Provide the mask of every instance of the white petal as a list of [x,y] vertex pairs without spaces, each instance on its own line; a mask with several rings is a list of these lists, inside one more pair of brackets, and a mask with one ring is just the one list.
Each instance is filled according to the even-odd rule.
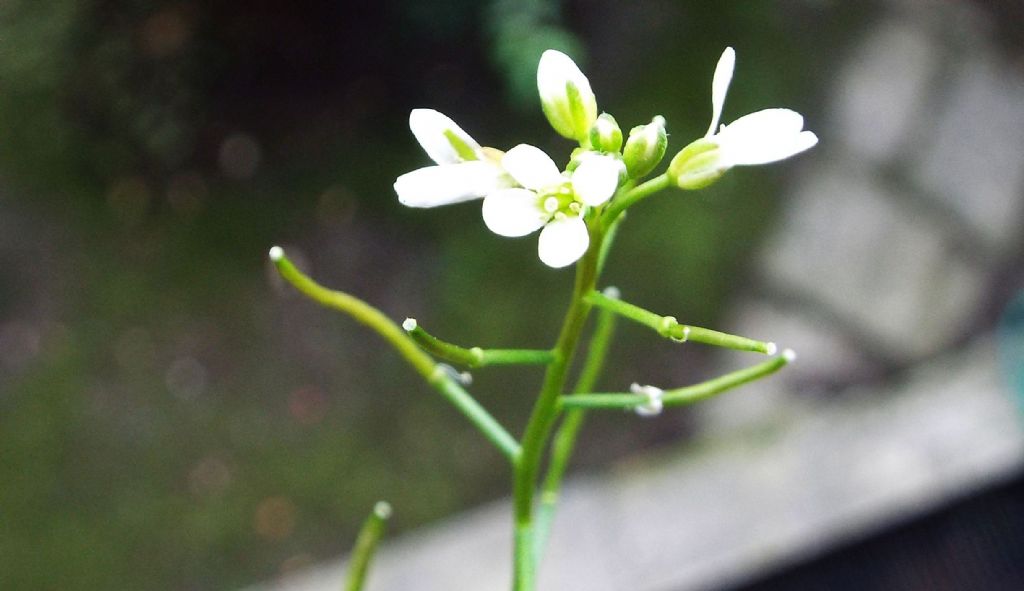
[[767,109],[743,117],[727,126],[714,138],[721,148],[723,163],[728,166],[764,164],[784,159],[810,148],[818,142],[814,133],[802,131],[803,117],[796,112],[786,109]]
[[502,158],[501,165],[520,185],[529,189],[538,190],[559,184],[562,180],[558,169],[553,160],[539,148],[526,144],[520,144],[506,152]]
[[[438,164],[452,164],[477,159],[482,159],[481,146],[470,136],[449,118],[441,113],[431,109],[415,109],[411,112],[409,121],[410,129],[420,145],[432,160]],[[459,151],[453,144],[448,134],[452,135],[474,154],[476,158],[465,158],[466,154],[460,155]]]
[[815,146],[818,142],[818,137],[812,131],[801,131],[796,137],[791,146],[792,153],[789,155],[794,155],[807,150]]
[[609,156],[591,156],[583,160],[573,173],[572,178],[572,186],[577,197],[585,204],[591,206],[598,206],[608,201],[612,196],[617,188],[620,174],[624,167],[621,161]]
[[723,107],[729,86],[733,75],[735,64],[735,52],[732,47],[727,47],[724,51],[717,64],[713,79],[712,90],[712,101],[713,113],[711,123],[705,137],[709,137],[714,134],[719,123]]
[[549,215],[542,211],[538,205],[538,196],[530,190],[518,188],[511,188],[497,191],[489,195],[484,199],[482,212],[484,221],[488,228],[495,233],[507,237],[515,237],[524,236],[535,231],[544,225],[544,221]]
[[565,94],[566,83],[573,83],[580,91],[582,95],[591,91],[589,81],[572,59],[560,51],[550,49],[543,52],[539,62],[537,75],[538,83],[538,89],[542,98],[556,98]]
[[578,260],[586,251],[589,245],[589,237],[586,225],[583,219],[579,217],[574,217],[549,222],[540,233],[538,247],[539,258],[547,265],[554,268],[559,268],[567,266]]
[[499,188],[507,186],[509,181],[500,168],[488,162],[474,161],[456,164],[421,168],[402,175],[394,182],[394,188],[401,203],[407,206],[425,208],[461,202],[482,197]]
[[775,108],[763,110],[743,116],[724,128],[721,135],[734,134],[746,136],[759,135],[794,134],[799,132],[803,126],[803,117],[794,111],[782,108]]

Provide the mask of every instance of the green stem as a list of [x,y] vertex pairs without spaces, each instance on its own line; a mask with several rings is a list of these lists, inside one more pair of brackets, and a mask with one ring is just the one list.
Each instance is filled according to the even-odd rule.
[[553,352],[546,350],[512,349],[482,349],[475,347],[471,349],[479,358],[479,362],[474,367],[482,367],[494,365],[546,365],[551,363],[554,358]]
[[387,502],[381,501],[375,505],[373,510],[362,526],[349,562],[345,587],[345,591],[359,591],[363,588],[370,564],[375,553],[379,541],[383,534],[386,522],[390,517],[392,512],[391,507]]
[[346,293],[323,287],[297,269],[278,246],[270,250],[270,257],[281,276],[289,282],[299,291],[314,301],[326,307],[341,311],[377,333],[392,345],[402,357],[406,359],[419,374],[429,381],[433,379],[436,364],[432,358],[421,350],[397,325],[377,309],[365,302]]
[[473,368],[483,367],[491,365],[545,365],[550,363],[554,357],[553,352],[546,350],[506,349],[483,349],[479,347],[465,348],[439,339],[430,334],[419,325],[415,319],[410,318],[403,321],[403,327],[411,338],[425,351],[446,360]]
[[513,587],[515,591],[531,591],[535,588],[536,563],[534,556],[535,535],[533,509],[539,469],[544,449],[559,412],[559,397],[563,389],[572,358],[591,306],[583,297],[595,288],[597,277],[597,269],[603,235],[600,224],[595,219],[589,226],[590,244],[586,253],[577,264],[574,289],[568,310],[556,344],[553,349],[554,357],[546,372],[541,390],[526,427],[522,440],[522,452],[515,466],[514,501],[515,541]]
[[445,398],[457,408],[480,430],[482,434],[506,456],[513,466],[518,460],[521,450],[519,443],[476,400],[441,368],[437,369],[434,380],[430,382]]
[[393,346],[428,383],[436,389],[479,429],[483,435],[505,454],[511,463],[515,464],[520,452],[519,444],[473,397],[460,386],[398,326],[377,309],[363,301],[343,292],[328,289],[320,285],[297,269],[278,246],[270,250],[270,256],[281,276],[307,297],[322,305],[342,312],[375,331]]
[[647,197],[663,190],[674,184],[666,172],[639,185],[611,201],[601,218],[602,226],[606,230],[629,207]]
[[626,218],[626,214],[624,213],[607,226],[604,232],[604,238],[598,260],[597,273],[598,277],[602,273],[612,245],[622,223]]
[[[597,316],[595,329],[591,339],[584,364],[573,390],[576,393],[592,391],[603,371],[608,352],[613,338],[616,325],[616,316],[606,310],[601,310]],[[615,287],[608,287],[604,292],[611,297],[617,297],[618,291]]]
[[[537,513],[534,558],[538,566],[545,548],[559,498],[562,483],[580,431],[586,416],[586,409],[571,409],[566,414],[553,439],[550,461],[541,492]],[[595,329],[590,341],[585,362],[573,391],[577,393],[592,391],[603,369],[614,333],[616,316],[608,310],[601,310],[597,317]],[[610,240],[612,236],[606,236],[606,243]],[[604,290],[609,293],[613,288]]]
[[[751,367],[741,369],[695,385],[664,391],[661,399],[664,406],[681,406],[695,403],[774,373],[794,360],[795,356],[791,350],[786,350],[779,356]],[[563,396],[559,399],[563,409],[633,409],[650,401],[646,396],[628,393],[591,393]]]
[[611,311],[624,317],[651,328],[663,336],[678,342],[693,341],[736,350],[756,352],[771,355],[775,353],[776,347],[775,343],[761,341],[690,325],[680,324],[673,316],[662,316],[630,303],[610,297],[595,291],[587,295],[586,299],[594,305]]

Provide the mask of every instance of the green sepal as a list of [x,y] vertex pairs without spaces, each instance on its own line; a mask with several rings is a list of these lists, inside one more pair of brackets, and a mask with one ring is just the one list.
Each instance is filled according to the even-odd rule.
[[715,182],[726,172],[727,168],[721,165],[721,153],[716,142],[701,137],[687,146],[675,156],[669,166],[668,174],[678,187],[685,190],[694,190],[703,188]]
[[477,154],[472,147],[468,144],[452,130],[446,128],[443,133],[444,136],[459,157],[464,161],[473,161],[478,160]]
[[623,158],[629,177],[635,179],[643,177],[652,171],[662,160],[667,148],[667,134],[665,128],[665,118],[656,115],[649,124],[634,127],[631,131],[623,149]]
[[608,113],[602,113],[595,121],[589,132],[590,144],[593,149],[601,152],[612,153],[618,153],[622,147],[623,139],[623,134],[618,124],[612,115]]

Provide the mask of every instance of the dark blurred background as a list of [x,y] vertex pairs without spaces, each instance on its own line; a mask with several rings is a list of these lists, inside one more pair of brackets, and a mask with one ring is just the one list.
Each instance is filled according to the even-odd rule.
[[[345,552],[368,508],[381,497],[395,504],[398,533],[507,493],[510,478],[497,454],[370,332],[303,300],[278,281],[265,262],[266,249],[278,243],[318,279],[368,300],[397,320],[412,315],[438,336],[469,346],[546,347],[555,337],[572,276],[537,261],[535,239],[506,240],[488,233],[474,204],[421,211],[400,208],[391,186],[397,175],[429,163],[406,127],[409,109],[426,106],[447,113],[480,142],[504,149],[525,141],[564,157],[571,147],[547,126],[535,97],[534,76],[539,53],[553,46],[576,57],[596,89],[600,108],[614,114],[625,131],[659,113],[669,120],[670,154],[704,132],[708,122],[711,71],[724,46],[735,45],[740,60],[724,121],[767,106],[787,106],[804,114],[817,132],[835,61],[887,3],[811,1],[719,3],[577,1],[214,2],[118,0],[0,1],[0,485],[0,587],[11,589],[224,589],[267,579]],[[776,191],[794,169],[790,164],[733,173],[705,192],[662,195],[631,211],[605,275],[629,299],[697,325],[717,326],[734,295],[751,287],[751,255],[776,221],[782,197]],[[655,375],[654,383],[684,383],[705,377],[714,363],[710,351],[694,347],[682,355],[641,330],[621,330],[604,383],[610,389]],[[597,416],[583,436],[576,465],[588,471],[643,449],[686,438],[696,419],[686,411],[624,426],[619,416]],[[518,434],[541,371],[496,369],[477,373],[473,392]],[[991,36],[1020,60],[1021,14],[1016,2],[976,2],[1000,24]]]

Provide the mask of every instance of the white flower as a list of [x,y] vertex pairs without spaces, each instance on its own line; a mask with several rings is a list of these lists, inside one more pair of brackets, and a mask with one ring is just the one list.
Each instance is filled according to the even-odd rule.
[[394,185],[401,203],[414,207],[434,207],[484,197],[483,214],[486,225],[497,234],[505,236],[523,236],[543,227],[538,249],[541,260],[551,267],[564,267],[579,259],[589,247],[589,234],[583,217],[587,207],[600,206],[609,200],[616,190],[623,164],[614,157],[589,153],[580,158],[580,163],[571,175],[560,173],[554,162],[538,148],[524,144],[512,149],[498,159],[481,146],[450,119],[437,111],[419,108],[410,114],[410,129],[427,154],[438,164],[400,175]]
[[813,147],[819,141],[814,133],[803,130],[803,117],[794,111],[779,108],[762,110],[742,117],[728,125],[719,126],[723,106],[732,77],[735,64],[735,51],[730,47],[724,51],[717,65],[712,84],[712,119],[706,135],[688,145],[675,156],[670,164],[668,173],[680,188],[690,190],[703,188],[719,179],[726,171],[735,166],[764,164],[785,159]]
[[713,116],[705,138],[718,146],[717,167],[723,170],[734,166],[764,164],[785,159],[813,147],[818,141],[816,135],[809,131],[803,131],[803,116],[791,110],[778,108],[762,110],[742,117],[728,125],[724,125],[716,132],[735,65],[735,51],[729,46],[723,53],[717,65],[712,84],[712,98]]
[[501,168],[476,141],[449,118],[437,111],[429,109],[414,109],[410,115],[410,129],[426,153],[438,165],[426,167],[401,175],[393,185],[401,203],[411,207],[432,207],[466,201],[483,197],[495,190],[510,186],[510,180]]
[[576,169],[570,174],[562,174],[550,157],[534,146],[521,144],[508,151],[502,159],[501,165],[521,187],[497,190],[486,197],[483,204],[483,218],[489,229],[502,236],[513,237],[524,236],[542,228],[538,246],[539,258],[548,266],[559,268],[573,263],[585,253],[589,245],[588,230],[583,217],[587,207],[600,206],[609,200],[616,190],[623,167],[622,162],[611,156],[592,154],[585,155]]
[[542,54],[537,71],[537,84],[543,111],[554,129],[564,137],[582,142],[586,140],[598,116],[596,99],[588,80],[572,59],[563,53],[549,49]]

